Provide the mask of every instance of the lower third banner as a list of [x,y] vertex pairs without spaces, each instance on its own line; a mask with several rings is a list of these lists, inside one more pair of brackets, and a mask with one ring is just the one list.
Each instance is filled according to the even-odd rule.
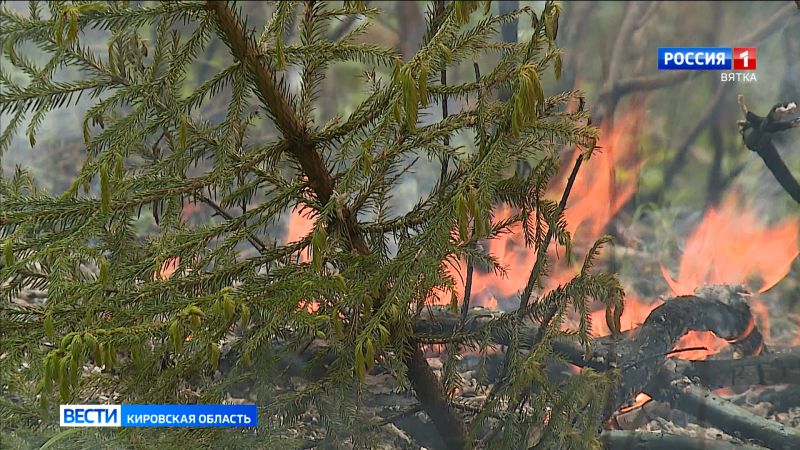
[[152,405],[136,404],[126,405],[60,405],[60,425],[64,427],[222,427],[257,427],[258,415],[257,406],[253,404],[239,405]]

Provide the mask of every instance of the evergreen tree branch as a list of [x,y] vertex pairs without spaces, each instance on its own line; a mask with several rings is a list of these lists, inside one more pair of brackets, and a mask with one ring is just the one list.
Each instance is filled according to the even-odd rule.
[[[245,33],[243,25],[226,3],[210,1],[205,4],[217,16],[217,24],[236,58],[244,62],[256,85],[258,95],[268,109],[286,138],[290,142],[289,151],[299,163],[321,203],[326,205],[333,195],[333,180],[299,118],[279,89],[273,71],[265,65],[260,57],[255,44]],[[434,422],[443,438],[452,448],[464,448],[466,434],[462,423],[449,407],[434,373],[428,364],[418,345],[413,338],[408,338],[407,345],[412,348],[407,361],[409,379],[426,411]],[[344,231],[354,249],[363,256],[372,252],[363,237],[355,228],[355,217],[348,211],[342,211]],[[382,301],[378,299],[379,306]]]
[[[209,198],[201,194],[195,197],[209,206],[218,214],[227,220],[232,220],[235,218],[226,211],[215,202]],[[247,240],[262,254],[267,247],[266,244],[259,238],[251,233],[247,233]]]
[[333,193],[333,181],[330,174],[302,122],[289,102],[277,81],[275,72],[264,62],[253,39],[246,34],[243,23],[231,9],[226,2],[208,1],[205,6],[216,15],[216,22],[225,41],[229,45],[234,56],[244,63],[255,84],[256,92],[286,139],[289,143],[287,150],[298,162],[313,188],[321,204],[327,204]]
[[[528,279],[526,286],[521,296],[519,309],[517,311],[521,314],[525,314],[528,309],[530,298],[535,287],[542,274],[544,267],[544,261],[546,257],[546,252],[551,242],[554,235],[554,230],[549,229],[541,245],[537,249],[537,257]],[[581,153],[576,160],[567,182],[565,189],[559,202],[559,214],[565,210],[567,201],[573,185],[583,161],[583,153]],[[555,313],[552,307],[545,316],[541,329],[545,328]],[[540,342],[542,331],[537,334],[539,338],[535,342]]]

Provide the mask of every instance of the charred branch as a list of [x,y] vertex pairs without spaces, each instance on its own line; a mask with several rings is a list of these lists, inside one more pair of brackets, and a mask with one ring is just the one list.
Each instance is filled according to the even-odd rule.
[[735,360],[717,360],[683,361],[678,362],[679,367],[684,367],[681,371],[684,375],[710,388],[737,386],[768,385],[785,384],[789,383],[794,384],[800,383],[800,350],[794,349],[788,351],[763,355]]
[[685,379],[672,381],[664,388],[648,392],[655,398],[669,403],[674,407],[682,410],[692,415],[702,422],[710,424],[731,435],[741,437],[774,450],[786,450],[800,448],[800,429],[790,427],[754,414],[738,406],[727,400],[713,394],[703,388],[697,386]]
[[773,142],[773,137],[776,133],[790,129],[800,127],[800,118],[784,120],[784,116],[793,114],[798,106],[793,102],[787,102],[776,104],[764,118],[748,110],[741,95],[738,95],[738,102],[746,119],[738,122],[740,133],[747,148],[757,153],[782,187],[796,202],[800,203],[800,185],[795,177],[785,164]]
[[619,385],[608,403],[608,415],[647,387],[660,371],[667,356],[681,337],[690,331],[709,331],[739,347],[744,354],[757,353],[764,343],[759,331],[755,329],[753,317],[745,300],[740,294],[735,292],[727,297],[725,292],[720,290],[717,299],[689,296],[677,297],[654,309],[642,325],[632,333],[630,338],[615,339],[611,338],[599,340],[590,360],[594,368],[604,361],[609,368],[618,368],[621,374]]
[[[620,369],[620,382],[608,405],[608,416],[627,401],[646,388],[650,382],[660,371],[669,354],[683,335],[690,331],[710,331],[737,346],[740,352],[746,355],[756,354],[764,344],[759,330],[755,329],[753,316],[741,292],[727,287],[713,287],[700,292],[695,296],[682,296],[667,300],[664,304],[654,309],[641,326],[616,338],[608,337],[599,338],[594,342],[588,359],[584,359],[584,350],[573,341],[565,340],[556,340],[552,342],[555,351],[563,356],[571,363],[601,371]],[[511,342],[503,324],[506,315],[487,314],[482,310],[474,310],[459,335],[459,317],[443,310],[436,310],[430,317],[415,322],[415,332],[423,342],[445,342],[462,339],[476,339],[480,335],[497,344],[507,345]],[[520,346],[525,350],[536,344],[540,328],[533,323],[522,326],[523,332]]]
[[758,450],[764,448],[756,446],[726,441],[712,440],[679,435],[655,432],[611,431],[605,431],[599,436],[607,450],[673,450],[677,449],[690,450],[728,450],[732,448],[740,450]]

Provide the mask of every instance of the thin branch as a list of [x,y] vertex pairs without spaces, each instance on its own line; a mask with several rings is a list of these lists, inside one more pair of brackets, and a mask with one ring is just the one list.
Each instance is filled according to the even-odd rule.
[[724,94],[729,90],[729,84],[721,83],[717,89],[712,99],[708,102],[705,110],[689,132],[685,134],[682,142],[678,145],[676,154],[669,165],[664,172],[662,185],[659,190],[661,192],[667,191],[672,185],[676,176],[685,165],[687,156],[694,141],[702,135],[703,131],[707,130],[710,123],[717,115],[720,106],[725,96]]
[[[537,280],[540,276],[544,266],[544,259],[546,256],[546,252],[554,235],[554,231],[549,229],[542,244],[538,248],[536,260],[532,269],[527,283],[520,300],[520,305],[518,310],[518,314],[523,314],[527,312],[530,299]],[[579,170],[583,161],[583,152],[578,157],[568,179],[565,189],[559,202],[559,214],[565,210],[569,195],[574,184]],[[556,311],[552,309],[552,314],[548,313],[545,317],[550,316],[547,320],[542,322],[542,328],[543,330]],[[537,335],[542,334],[544,332],[540,330]]]
[[[199,200],[209,206],[218,214],[229,221],[235,218],[231,215],[211,199],[201,194],[194,196]],[[248,233],[247,239],[262,255],[267,247],[263,241],[252,233]]]
[[357,21],[357,16],[349,16],[341,21],[339,25],[334,29],[328,37],[329,41],[337,41],[343,37],[352,27]]
[[638,20],[633,30],[634,32],[640,29],[648,21],[653,17],[660,6],[661,2],[657,1],[651,1],[648,7],[641,16]]
[[[441,161],[440,184],[443,183],[447,176],[449,163],[449,159],[447,155],[443,155]],[[443,91],[441,95],[442,97],[442,120],[446,119],[449,115],[448,111],[447,96],[446,92]],[[440,77],[441,85],[446,87],[447,83],[446,68],[441,70]],[[443,144],[446,146],[450,146],[450,139],[449,135],[446,135],[443,140]]]
[[[461,308],[461,321],[460,325],[463,327],[464,323],[466,322],[469,310],[472,285],[474,270],[474,258],[470,255],[467,259],[466,277],[464,295]],[[480,82],[481,77],[480,68],[477,61],[473,63],[476,82]],[[483,131],[482,126],[478,132],[482,134]],[[485,143],[485,139],[481,139],[481,144]],[[474,242],[469,246],[474,249]]]
[[461,308],[461,325],[463,326],[467,319],[469,313],[470,303],[470,299],[473,279],[474,267],[474,263],[473,258],[469,255],[467,262],[466,275],[464,295]]

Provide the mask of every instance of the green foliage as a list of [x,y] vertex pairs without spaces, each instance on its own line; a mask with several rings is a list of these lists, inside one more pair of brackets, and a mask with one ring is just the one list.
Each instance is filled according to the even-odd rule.
[[[338,8],[326,2],[278,2],[258,39],[232,4],[173,2],[140,7],[123,2],[33,3],[27,17],[0,6],[4,56],[0,73],[0,112],[10,116],[0,140],[1,155],[26,116],[31,145],[47,112],[74,105],[83,94],[93,100],[81,124],[88,157],[70,189],[59,197],[37,190],[24,169],[0,181],[0,236],[3,240],[1,377],[6,385],[0,409],[3,433],[39,445],[77,448],[116,444],[207,447],[292,446],[287,434],[309,409],[317,413],[331,443],[367,443],[372,421],[357,409],[363,381],[377,363],[391,371],[400,386],[407,386],[408,358],[415,338],[411,329],[432,291],[452,288],[444,262],[465,256],[502,270],[475,242],[501,238],[514,223],[521,223],[531,252],[542,245],[549,229],[559,244],[571,248],[562,209],[543,194],[557,170],[559,144],[585,144],[596,139],[596,130],[585,125],[586,112],[568,113],[564,106],[580,92],[545,94],[541,81],[546,70],[562,71],[560,51],[555,45],[559,7],[549,1],[539,15],[527,8],[493,17],[489,2],[452,2],[433,16],[421,50],[406,62],[393,49],[354,42],[368,25],[360,25],[336,41],[326,38],[329,26],[347,18],[375,16],[379,12],[355,1]],[[541,341],[527,353],[510,348],[511,375],[471,424],[475,437],[498,423],[506,424],[489,445],[499,449],[520,441],[576,447],[594,440],[608,377],[589,371],[557,385],[546,380],[542,367],[555,356],[549,342],[557,336],[573,338],[589,347],[588,301],[604,301],[617,331],[622,295],[615,277],[589,271],[602,241],[589,251],[579,277],[532,302],[529,310],[499,316],[482,331],[453,343],[460,351],[470,344],[486,349],[489,329],[498,328],[517,339],[520,319],[541,320],[548,307],[557,311]],[[259,434],[213,431],[177,431],[57,432],[58,402],[88,402],[99,392],[113,392],[116,403],[220,402],[234,382],[254,383],[262,402]],[[329,65],[356,64],[367,72],[366,97],[345,116],[318,123],[318,96]],[[482,53],[495,52],[498,25],[527,14],[535,31],[528,42],[504,46],[498,62],[475,81],[441,84],[438,74]],[[407,172],[436,159],[448,161],[450,169],[410,211],[393,215],[388,206]],[[324,341],[314,360],[333,359],[324,377],[295,392],[278,393],[285,356],[305,351],[313,341]],[[194,84],[188,81],[203,53],[216,38],[226,44],[227,63]],[[312,217],[313,231],[295,242],[285,242],[277,223],[294,209]],[[443,97],[478,100],[436,122],[429,118]],[[21,306],[13,300],[25,288],[47,289],[45,304]],[[183,220],[182,213],[191,203],[202,205],[217,216],[199,224]],[[570,305],[579,314],[581,327],[571,336],[559,330]],[[88,29],[108,31],[108,44],[98,48],[81,41]],[[520,158],[539,161],[528,177],[506,175]],[[520,212],[504,222],[492,218],[492,206],[503,201]],[[453,356],[443,377],[448,396],[455,395],[457,357]],[[154,234],[138,235],[136,225],[141,213],[152,213]],[[56,67],[80,68],[80,80],[56,81]],[[224,94],[224,114],[204,115],[207,106]],[[300,87],[292,90],[282,78],[291,68],[300,73]],[[35,47],[49,56],[43,67],[24,53]],[[513,91],[508,103],[492,100],[502,88]],[[299,32],[291,42],[286,33],[297,18]],[[467,151],[448,143],[468,141]],[[546,254],[536,264],[546,268]]]

